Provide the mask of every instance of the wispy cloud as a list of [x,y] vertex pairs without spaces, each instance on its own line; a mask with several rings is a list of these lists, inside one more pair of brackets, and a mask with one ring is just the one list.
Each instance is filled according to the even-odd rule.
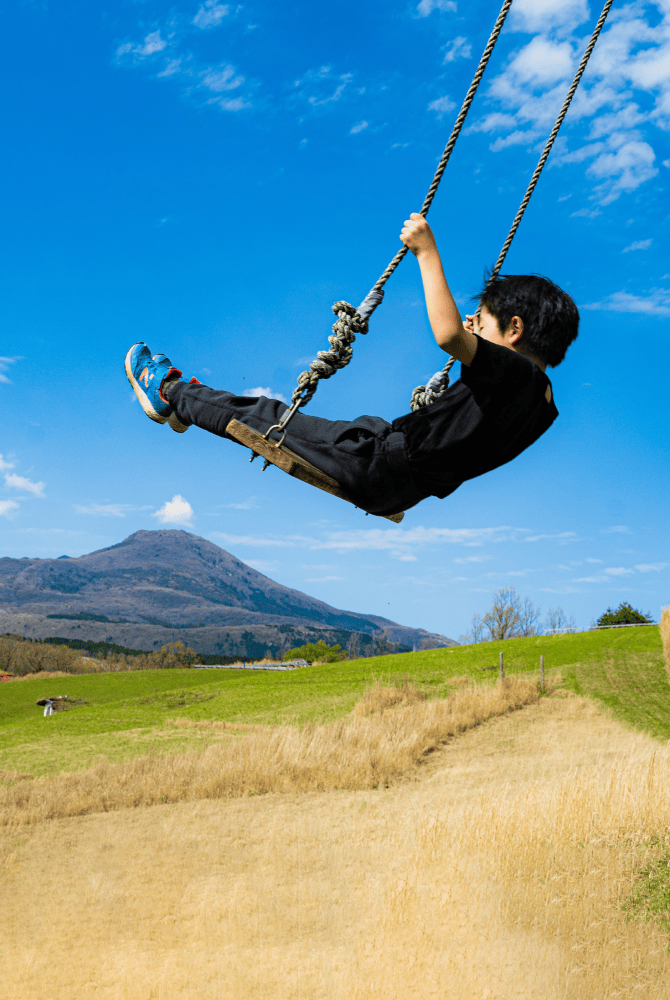
[[457,12],[457,3],[453,0],[421,0],[416,9],[418,17],[428,17],[433,11],[448,12]]
[[266,387],[259,386],[247,389],[241,394],[247,398],[254,398],[262,396],[272,399],[276,399],[286,404],[287,401],[283,394],[273,391],[271,387]]
[[629,246],[625,247],[622,251],[624,253],[635,251],[648,249],[652,244],[652,238],[644,240],[632,242]]
[[0,501],[0,516],[9,516],[20,507],[19,503],[13,500],[6,500],[4,501]]
[[44,492],[45,482],[34,482],[27,478],[14,473],[5,473],[5,484],[7,487],[31,493],[37,497],[44,497]]
[[352,126],[350,130],[350,134],[357,134],[363,131],[369,127],[369,122],[363,120],[356,123]]
[[[652,141],[657,128],[667,130],[670,118],[670,11],[666,4],[627,3],[611,14],[593,54],[588,69],[571,106],[570,115],[552,155],[550,166],[585,163],[587,177],[596,181],[588,195],[603,207],[641,186],[659,173]],[[494,153],[519,144],[530,148],[545,137],[557,114],[585,44],[583,23],[591,17],[587,0],[514,0],[508,27],[534,36],[514,51],[501,71],[490,78],[485,99],[496,108],[470,125],[470,131],[501,133],[490,146]],[[655,23],[659,6],[662,14],[660,23]]]
[[202,30],[210,29],[218,26],[229,13],[230,9],[229,5],[217,3],[217,0],[206,0],[205,4],[200,7],[192,22],[193,25]]
[[448,43],[444,48],[445,53],[443,63],[447,64],[461,58],[470,58],[472,47],[465,36],[457,36]]
[[667,568],[670,564],[670,563],[656,563],[652,564],[639,564],[635,566],[636,570],[641,573],[655,572],[659,572]]
[[606,534],[630,534],[631,532],[629,527],[624,525],[613,525],[601,529],[601,533]]
[[194,516],[194,512],[189,502],[177,493],[170,501],[166,501],[162,507],[151,516],[156,517],[162,524],[191,526]]
[[585,309],[664,316],[670,315],[670,290],[657,288],[650,290],[646,295],[637,295],[622,291],[616,292],[607,297],[599,302],[587,303],[581,307]]
[[14,468],[15,462],[10,462],[4,459],[4,455],[0,454],[0,471],[3,471]]
[[434,111],[440,120],[450,111],[456,106],[455,102],[446,95],[434,100],[428,104],[428,110]]
[[319,582],[342,581],[346,580],[346,577],[336,576],[322,576],[324,577],[306,578],[305,582],[309,583],[314,582],[321,583]]
[[18,356],[14,357],[4,357],[0,356],[0,383],[11,384],[11,380],[7,377],[6,372],[11,365],[20,360],[22,360],[22,358]]
[[633,569],[624,567],[611,567],[603,570],[603,572],[609,576],[618,576],[631,575],[635,572]]
[[146,35],[142,42],[138,43],[127,42],[117,48],[116,53],[117,59],[123,59],[127,57],[132,57],[134,61],[141,61],[157,54],[166,49],[168,41],[162,38],[160,29]]
[[87,505],[75,505],[75,509],[78,513],[99,516],[124,518],[127,513],[140,509],[132,505],[119,503],[113,504],[99,504],[94,503]]
[[226,504],[221,506],[225,508],[229,508],[243,510],[259,509],[259,505],[256,496],[252,496],[242,501]]

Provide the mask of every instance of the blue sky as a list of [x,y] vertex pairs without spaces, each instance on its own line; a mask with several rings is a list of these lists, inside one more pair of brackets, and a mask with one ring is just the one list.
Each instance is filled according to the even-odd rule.
[[[14,557],[76,555],[111,544],[140,528],[183,527],[215,542],[275,579],[344,608],[372,612],[458,638],[497,586],[514,585],[546,610],[559,604],[583,626],[622,598],[656,615],[670,601],[668,368],[670,321],[667,188],[670,177],[670,2],[617,2],[507,260],[506,271],[545,273],[573,295],[582,314],[581,335],[552,377],[560,419],[538,443],[511,464],[410,511],[399,528],[247,460],[248,453],[193,428],[180,436],[145,419],[122,373],[124,352],[140,339],[213,387],[290,396],[297,375],[327,342],[333,300],[360,301],[395,251],[403,219],[420,204],[499,7],[490,0],[295,4],[131,1],[106,4],[23,1],[2,8],[4,255],[2,270],[0,554]],[[430,214],[450,283],[463,312],[497,254],[600,8],[583,0],[516,0]],[[350,366],[319,388],[310,412],[335,419],[376,412],[389,420],[407,411],[411,390],[444,363],[427,324],[417,264],[410,255],[393,277]]]

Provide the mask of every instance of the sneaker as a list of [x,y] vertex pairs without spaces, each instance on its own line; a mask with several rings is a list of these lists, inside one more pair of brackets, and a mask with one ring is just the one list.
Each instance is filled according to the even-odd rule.
[[[189,426],[182,423],[178,418],[170,406],[170,411],[167,417],[167,421],[172,430],[178,433],[183,433],[188,430]],[[157,365],[166,365],[169,371],[174,372],[179,371],[171,367],[171,363],[168,357],[163,354],[157,354],[151,358]],[[181,376],[181,371],[178,376]]]
[[[145,413],[153,420],[159,423],[167,423],[173,413],[170,403],[161,395],[161,389],[166,378],[173,373],[178,377],[183,373],[172,367],[168,359],[162,355],[157,355],[158,361],[153,359],[146,344],[140,342],[133,345],[127,353],[125,360],[125,372]],[[178,420],[179,426],[184,427]]]

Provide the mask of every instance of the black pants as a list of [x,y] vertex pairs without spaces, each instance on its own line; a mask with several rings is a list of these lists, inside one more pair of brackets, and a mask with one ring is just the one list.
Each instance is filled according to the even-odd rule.
[[[353,421],[332,421],[299,412],[294,415],[288,427],[285,442],[288,448],[337,481],[354,503],[367,512],[380,515],[398,513],[415,505],[429,494],[419,492],[412,481],[404,434],[379,417],[362,416]],[[179,381],[169,386],[169,401],[180,421],[188,425],[194,425],[231,441],[226,432],[227,424],[234,418],[263,434],[277,422],[287,407],[282,402],[264,397],[252,398],[236,396],[228,392],[214,390],[203,385]]]

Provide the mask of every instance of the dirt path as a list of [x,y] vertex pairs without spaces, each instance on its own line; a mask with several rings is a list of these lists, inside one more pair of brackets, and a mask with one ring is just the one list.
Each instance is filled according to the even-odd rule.
[[[598,961],[613,972],[599,993],[569,975],[575,955],[551,931],[548,919],[520,920],[510,890],[468,848],[467,838],[445,842],[445,818],[458,830],[458,816],[472,804],[538,783],[552,787],[571,772],[651,753],[658,744],[625,730],[579,698],[553,698],[465,734],[392,789],[368,792],[273,796],[161,806],[41,824],[18,834],[3,833],[2,919],[0,996],[9,1000],[81,1000],[154,1000],[364,1000],[487,1000],[631,997],[667,1000],[670,960],[664,951],[666,936],[625,923],[618,910],[612,915],[620,939],[601,944]],[[618,973],[616,963],[622,949],[643,956]]]

